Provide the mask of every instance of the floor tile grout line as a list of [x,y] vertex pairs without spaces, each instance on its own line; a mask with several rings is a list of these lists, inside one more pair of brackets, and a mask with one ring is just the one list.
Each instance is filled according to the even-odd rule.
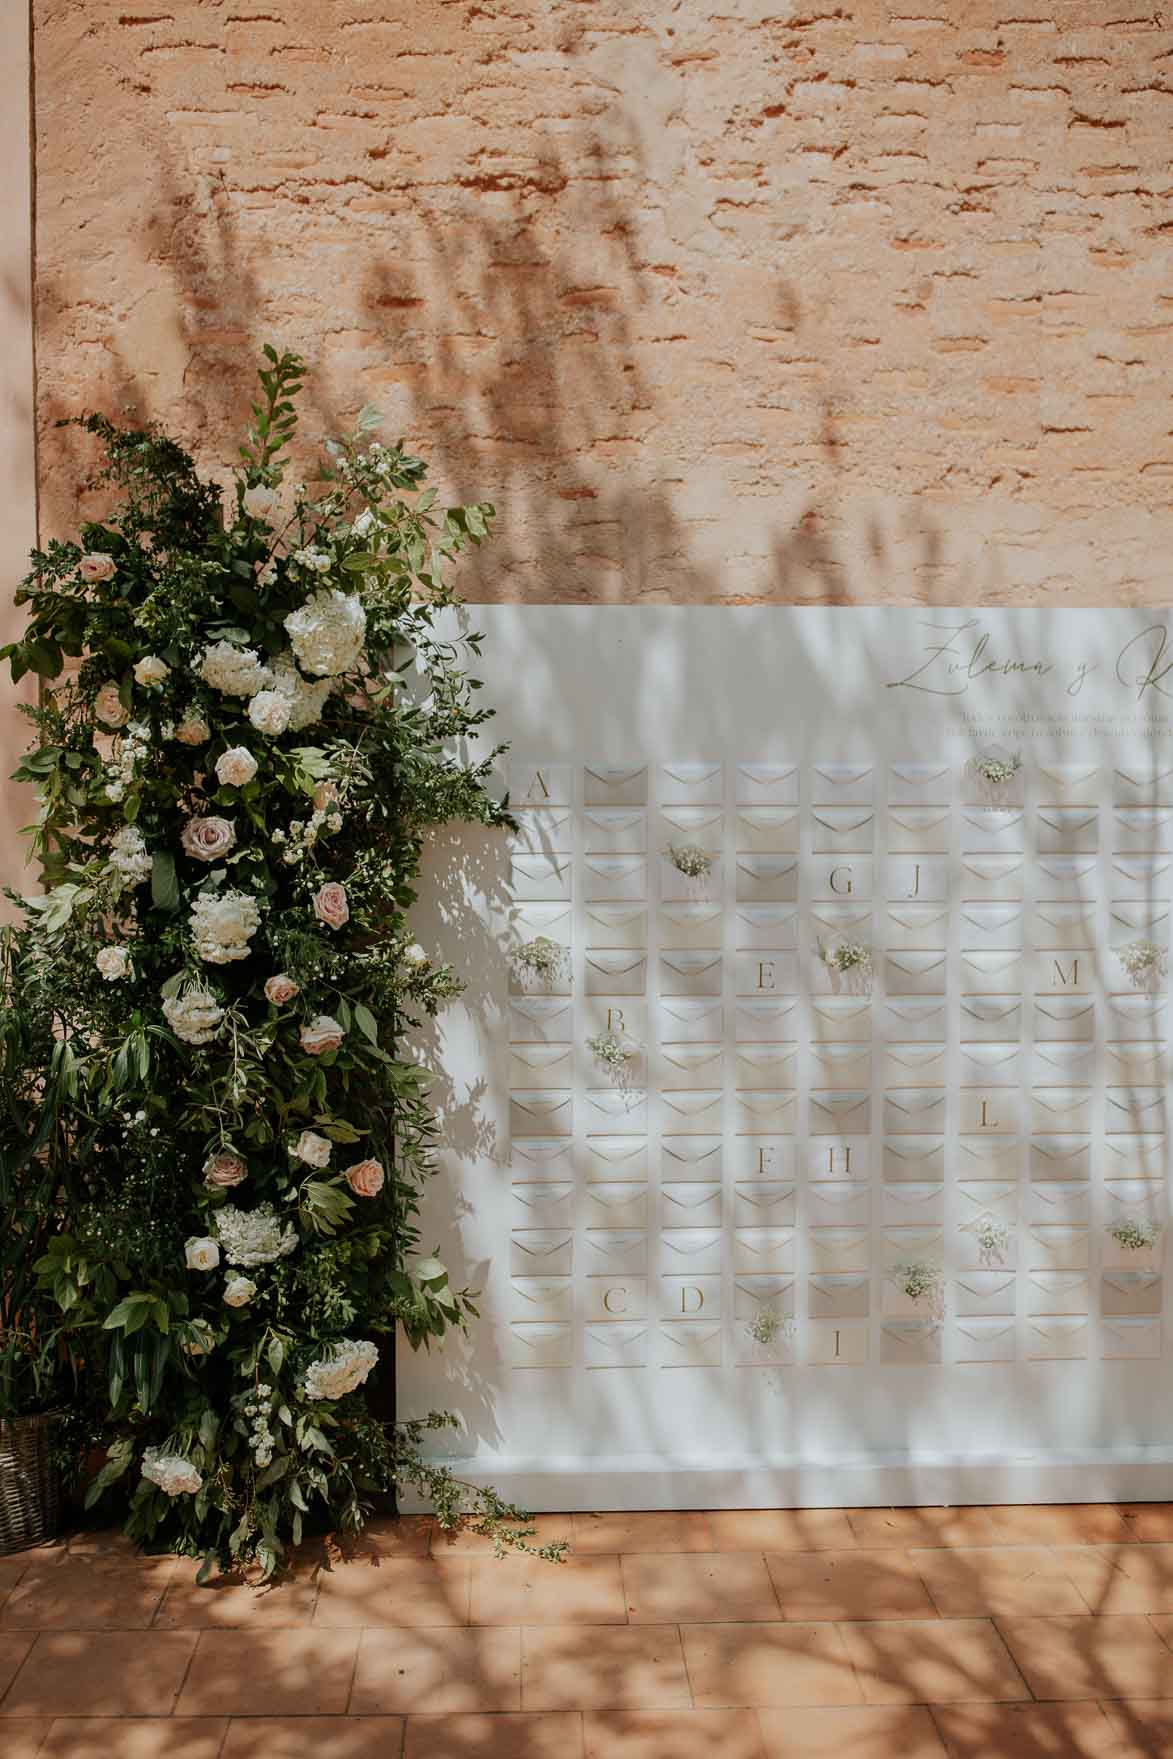
[[678,1623],[673,1626],[676,1633],[686,1682],[689,1694],[690,1706],[695,1710],[700,1708],[696,1701],[696,1696],[690,1672],[684,1638],[684,1630],[682,1624]]
[[183,1691],[186,1686],[187,1682],[201,1638],[201,1633],[197,1631],[195,1635],[195,1641],[191,1646],[179,1685],[173,1697],[171,1708],[169,1715],[174,1716]]
[[354,1648],[343,1715],[350,1716],[356,1680],[360,1653],[362,1646],[364,1630],[360,1628]]

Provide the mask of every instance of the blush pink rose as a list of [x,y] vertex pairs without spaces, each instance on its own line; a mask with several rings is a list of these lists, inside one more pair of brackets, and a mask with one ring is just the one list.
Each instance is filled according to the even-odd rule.
[[89,584],[105,582],[112,578],[115,572],[115,562],[109,555],[99,552],[89,552],[82,556],[79,565],[79,570],[82,580]]
[[284,1006],[295,998],[300,992],[300,986],[290,977],[282,972],[269,977],[264,986],[264,995],[269,1002],[276,1006]]
[[339,882],[334,881],[325,883],[314,896],[313,905],[315,915],[320,921],[334,929],[338,929],[345,925],[349,919],[349,908],[345,887]]
[[203,1169],[204,1183],[210,1189],[230,1189],[240,1184],[247,1177],[247,1169],[244,1162],[237,1156],[229,1152],[223,1151],[209,1158]]
[[330,1016],[320,1015],[308,1023],[301,1026],[299,1036],[301,1047],[308,1054],[316,1056],[338,1049],[343,1042],[344,1034],[342,1026]]
[[222,817],[210,816],[192,818],[186,824],[181,834],[181,844],[186,853],[196,859],[209,863],[223,858],[235,846],[236,838],[233,824]]
[[358,1197],[373,1198],[381,1191],[385,1180],[384,1169],[378,1161],[370,1157],[345,1169],[343,1175],[351,1189]]
[[319,811],[325,811],[328,806],[337,803],[339,798],[337,784],[332,781],[325,781],[320,783],[315,787],[312,798],[313,807]]

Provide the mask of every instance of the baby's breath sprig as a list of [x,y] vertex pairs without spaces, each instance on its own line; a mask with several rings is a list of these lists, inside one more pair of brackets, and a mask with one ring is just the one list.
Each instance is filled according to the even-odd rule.
[[1168,960],[1166,949],[1150,939],[1139,938],[1124,945],[1117,950],[1117,955],[1134,988],[1144,990],[1151,988],[1167,974]]
[[672,865],[685,877],[693,879],[700,879],[708,876],[712,869],[713,863],[713,856],[697,845],[691,844],[670,844],[665,852]]
[[1108,1229],[1109,1236],[1122,1248],[1129,1251],[1140,1251],[1153,1248],[1160,1236],[1160,1224],[1150,1220],[1142,1220],[1127,1218],[1110,1225]]
[[970,760],[970,767],[991,787],[1001,787],[1006,785],[1018,774],[1022,767],[1022,759],[1020,754],[1014,753],[1005,757],[992,754],[981,754]]

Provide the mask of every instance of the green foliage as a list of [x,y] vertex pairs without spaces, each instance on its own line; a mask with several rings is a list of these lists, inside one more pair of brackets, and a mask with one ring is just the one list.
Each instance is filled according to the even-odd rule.
[[[455,818],[500,825],[506,816],[484,788],[490,762],[464,765],[450,753],[487,719],[463,651],[435,635],[435,612],[452,602],[449,565],[489,534],[492,506],[438,508],[421,460],[370,439],[373,418],[330,445],[315,492],[283,482],[303,367],[298,357],[269,350],[233,490],[226,499],[167,435],[85,418],[105,457],[97,479],[116,503],[107,517],[36,553],[19,594],[29,625],[2,656],[43,681],[33,744],[16,773],[40,794],[34,841],[49,887],[6,936],[0,1015],[0,1196],[14,1225],[0,1268],[33,1318],[1,1384],[11,1408],[30,1408],[71,1363],[83,1364],[84,1432],[107,1450],[88,1497],[123,1496],[132,1536],[222,1560],[254,1557],[268,1573],[309,1523],[353,1531],[373,1494],[409,1480],[434,1492],[446,1522],[467,1505],[468,1493],[418,1454],[429,1424],[389,1427],[372,1416],[361,1386],[377,1348],[386,1364],[398,1328],[418,1348],[469,1322],[476,1306],[433,1256],[420,1259],[418,1213],[438,1139],[425,1070],[399,1052],[405,1034],[460,989],[455,972],[412,946],[408,926],[426,830]],[[494,1531],[518,1512],[481,1493],[474,1514]]]

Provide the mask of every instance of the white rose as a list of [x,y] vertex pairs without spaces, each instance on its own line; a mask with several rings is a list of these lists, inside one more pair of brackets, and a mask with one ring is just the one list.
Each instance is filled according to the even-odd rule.
[[96,956],[96,966],[103,979],[108,982],[116,981],[128,975],[131,969],[131,961],[128,949],[123,946],[108,946],[99,950]]
[[313,1131],[305,1130],[301,1134],[297,1142],[290,1151],[292,1155],[306,1164],[319,1169],[324,1168],[329,1162],[332,1145],[328,1139]]
[[168,677],[170,668],[159,656],[149,655],[139,660],[134,667],[134,677],[136,682],[143,686],[159,685]]
[[236,836],[233,824],[222,817],[208,816],[191,818],[184,827],[180,839],[182,848],[189,856],[207,863],[219,861],[235,846]]
[[288,974],[278,973],[267,979],[264,988],[264,995],[269,1002],[276,1006],[283,1006],[294,999],[300,992],[300,987]]
[[191,910],[191,930],[196,953],[204,962],[221,964],[242,960],[248,957],[250,950],[249,942],[259,926],[260,912],[256,899],[247,893],[229,891],[221,894],[202,893],[194,899]]
[[234,747],[225,751],[215,763],[216,776],[222,785],[244,786],[255,777],[258,767],[256,760],[248,750],[242,747]]
[[257,1285],[250,1278],[236,1275],[227,1281],[223,1294],[224,1303],[233,1307],[242,1307],[248,1304],[256,1293]]
[[189,710],[184,717],[175,728],[175,739],[188,746],[197,746],[207,742],[211,735],[210,725],[196,712]]
[[242,496],[243,511],[251,518],[267,521],[278,505],[279,497],[278,493],[274,488],[259,484],[246,489]]
[[170,1028],[182,1042],[194,1045],[203,1045],[213,1041],[221,1028],[225,1011],[210,991],[197,987],[188,987],[177,995],[164,999],[163,1012]]
[[298,663],[306,672],[318,676],[338,676],[352,670],[361,658],[366,631],[366,615],[358,596],[334,589],[316,592],[299,609],[286,616],[284,625]]
[[103,724],[112,728],[120,728],[126,725],[129,719],[129,712],[123,705],[120,698],[118,685],[111,681],[101,686],[95,697],[95,711],[98,718]]
[[402,957],[404,963],[410,967],[419,967],[428,963],[428,955],[419,943],[413,943],[405,948]]
[[185,1243],[185,1266],[190,1270],[208,1271],[216,1268],[220,1260],[220,1250],[217,1241],[209,1237],[191,1237]]
[[286,730],[289,725],[292,709],[291,699],[284,692],[277,690],[260,690],[250,701],[248,713],[250,721],[258,731],[271,736],[278,736]]
[[344,1030],[338,1021],[327,1015],[319,1015],[307,1024],[302,1025],[299,1036],[301,1047],[308,1054],[316,1056],[339,1048],[344,1039]]
[[116,566],[113,558],[102,552],[89,552],[82,556],[79,565],[79,571],[83,580],[88,584],[95,584],[107,581],[113,577]]

